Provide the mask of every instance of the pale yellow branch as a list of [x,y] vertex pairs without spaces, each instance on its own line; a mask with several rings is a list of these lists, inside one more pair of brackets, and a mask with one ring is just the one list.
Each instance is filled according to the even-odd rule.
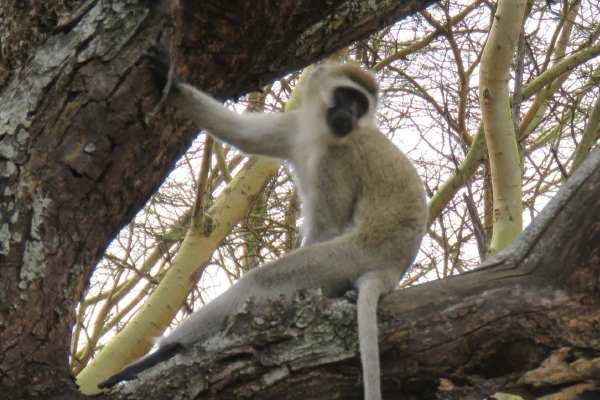
[[518,236],[522,229],[522,182],[519,155],[511,114],[509,91],[510,68],[516,42],[520,33],[527,0],[500,0],[494,20],[481,61],[480,82],[480,102],[485,133],[490,158],[493,192],[494,231],[490,247],[490,252],[498,251],[504,248]]
[[280,161],[264,157],[249,159],[245,167],[227,187],[206,213],[212,221],[211,231],[199,234],[193,230],[189,231],[171,267],[155,291],[134,318],[89,364],[77,377],[77,383],[84,394],[100,393],[95,384],[117,372],[125,365],[148,352],[153,344],[152,337],[161,336],[179,310],[189,291],[196,283],[209,261],[215,249],[245,213],[279,169]]

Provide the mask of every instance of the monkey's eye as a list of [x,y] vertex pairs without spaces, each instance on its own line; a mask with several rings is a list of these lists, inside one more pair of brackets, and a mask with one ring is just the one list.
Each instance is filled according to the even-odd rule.
[[363,116],[367,111],[369,106],[369,102],[367,98],[364,93],[356,89],[348,87],[339,87],[335,89],[334,94],[335,107],[344,107],[349,108],[355,110],[357,119]]

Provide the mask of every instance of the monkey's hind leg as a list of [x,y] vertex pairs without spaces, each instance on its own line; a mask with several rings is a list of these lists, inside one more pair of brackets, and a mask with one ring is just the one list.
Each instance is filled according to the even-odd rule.
[[365,400],[381,400],[379,348],[378,343],[377,308],[379,298],[383,290],[383,286],[380,277],[376,272],[372,271],[360,277],[356,285],[358,289],[357,314],[359,339],[359,346],[363,373],[363,377]]

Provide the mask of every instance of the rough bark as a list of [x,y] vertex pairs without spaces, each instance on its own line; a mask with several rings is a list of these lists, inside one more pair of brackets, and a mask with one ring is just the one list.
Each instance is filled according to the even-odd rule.
[[[67,364],[70,331],[74,321],[74,307],[81,298],[94,267],[110,240],[127,223],[155,190],[196,135],[195,127],[167,111],[149,119],[159,95],[141,55],[159,39],[168,44],[171,31],[168,6],[155,2],[117,0],[110,2],[88,0],[68,19],[57,19],[58,25],[48,34],[48,18],[33,47],[40,46],[22,69],[0,74],[1,85],[11,75],[13,81],[3,88],[0,99],[0,387],[3,398],[78,398]],[[261,83],[303,66],[426,5],[430,0],[381,1],[374,7],[367,1],[254,1],[200,2],[182,1],[184,19],[181,64],[184,75],[220,97],[231,97],[257,87]],[[4,37],[17,44],[20,32],[30,32],[18,26],[28,21],[18,1],[4,0],[1,12],[4,22],[14,18],[13,23],[0,25]],[[27,51],[22,49],[15,62],[1,64],[17,67]]]
[[80,4],[82,0],[51,0],[26,2],[17,0],[0,0],[0,35],[2,39],[0,43],[0,90],[2,90],[11,79],[16,71],[24,65],[29,57],[38,47],[46,42],[56,26],[66,20],[75,8]]

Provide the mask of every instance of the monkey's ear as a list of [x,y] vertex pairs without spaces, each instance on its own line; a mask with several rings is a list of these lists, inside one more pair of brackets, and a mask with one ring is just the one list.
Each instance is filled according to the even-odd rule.
[[[150,68],[159,86],[164,89],[167,83],[171,63],[169,51],[165,46],[153,46],[142,56],[150,61]],[[177,77],[174,70],[173,83],[171,90],[176,89]]]

